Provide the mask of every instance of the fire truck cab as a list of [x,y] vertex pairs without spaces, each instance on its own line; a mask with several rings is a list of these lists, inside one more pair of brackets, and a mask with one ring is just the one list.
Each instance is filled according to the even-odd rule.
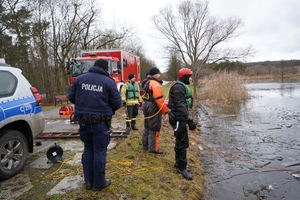
[[67,62],[67,68],[71,75],[71,83],[73,83],[78,75],[89,72],[89,68],[93,66],[95,61],[99,59],[103,59],[108,61],[108,72],[110,75],[110,77],[114,79],[119,90],[124,83],[128,81],[128,75],[132,73],[136,76],[136,82],[140,82],[140,59],[139,57],[126,52],[121,50],[97,50],[93,51],[81,51],[81,57],[76,58],[71,60],[72,61]]

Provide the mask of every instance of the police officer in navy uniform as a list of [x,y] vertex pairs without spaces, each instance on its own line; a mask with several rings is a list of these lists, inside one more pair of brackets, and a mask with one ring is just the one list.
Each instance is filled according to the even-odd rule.
[[178,168],[178,173],[182,174],[183,177],[189,180],[193,179],[192,175],[188,172],[190,171],[187,167],[187,160],[186,156],[187,152],[187,148],[189,147],[189,142],[187,126],[188,124],[189,130],[196,130],[196,125],[193,120],[189,113],[189,109],[193,107],[193,103],[192,92],[188,86],[192,80],[191,75],[192,77],[192,71],[187,68],[181,68],[178,73],[178,81],[173,84],[170,89],[169,94],[169,101],[168,106],[170,110],[169,115],[169,122],[174,130],[174,136],[176,137],[176,141],[174,149],[175,151],[175,163],[174,167]]
[[75,109],[74,113],[75,119],[79,121],[80,127],[79,131],[81,140],[84,142],[84,151],[82,155],[82,161],[84,174],[84,178],[86,183],[86,189],[91,189],[95,191],[99,191],[105,187],[109,186],[111,183],[111,179],[105,179],[105,171],[107,147],[110,142],[110,134],[113,132],[110,130],[111,118],[113,114],[121,107],[122,103],[120,94],[118,91],[115,81],[109,77],[108,68],[108,61],[101,59],[95,61],[94,66],[90,68],[88,73],[83,74],[77,77],[75,81],[70,87],[68,97],[71,102],[75,104]]

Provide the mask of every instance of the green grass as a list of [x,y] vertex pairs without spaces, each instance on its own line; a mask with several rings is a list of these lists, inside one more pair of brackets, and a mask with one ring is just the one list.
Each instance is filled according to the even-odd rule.
[[171,84],[171,82],[170,82],[166,84],[162,87],[162,91],[165,97],[169,96],[168,95]]

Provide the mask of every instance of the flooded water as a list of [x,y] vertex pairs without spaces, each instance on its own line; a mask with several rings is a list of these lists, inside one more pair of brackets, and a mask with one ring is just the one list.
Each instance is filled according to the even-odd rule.
[[200,121],[202,134],[199,138],[201,153],[201,159],[203,163],[203,168],[206,172],[206,192],[205,199],[210,200],[232,200],[243,199],[247,200],[258,199],[282,199],[293,200],[300,199],[300,98],[300,79],[296,80],[287,80],[282,81],[248,83],[247,86],[251,98],[246,102],[231,108],[210,110],[206,108],[207,113],[203,112],[204,109],[199,109],[201,117]]

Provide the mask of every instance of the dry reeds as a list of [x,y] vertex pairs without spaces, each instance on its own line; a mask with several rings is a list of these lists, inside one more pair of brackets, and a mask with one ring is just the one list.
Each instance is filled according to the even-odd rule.
[[218,72],[205,78],[201,80],[199,92],[198,97],[200,97],[201,101],[205,101],[206,106],[218,106],[225,107],[230,105],[233,103],[239,103],[248,98],[248,93],[246,88],[244,84],[246,80],[243,80],[243,76],[240,75],[236,72],[227,72],[221,71],[223,72]]

